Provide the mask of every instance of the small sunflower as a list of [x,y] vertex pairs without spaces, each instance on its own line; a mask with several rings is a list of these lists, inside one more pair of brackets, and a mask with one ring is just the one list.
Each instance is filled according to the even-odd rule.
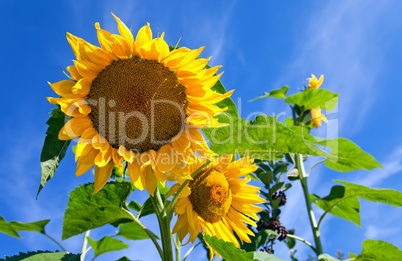
[[321,113],[321,109],[317,108],[313,108],[315,109],[310,109],[311,119],[312,120],[310,120],[315,128],[317,128],[322,125],[322,120],[324,120],[327,124],[327,120],[325,116]]
[[321,85],[324,79],[324,77],[322,74],[318,80],[314,74],[310,75],[313,77],[309,78],[308,77],[309,83],[309,85],[306,90],[315,89],[319,88]]
[[206,68],[209,59],[198,58],[204,47],[194,50],[183,47],[171,50],[163,38],[165,34],[153,39],[149,23],[138,31],[135,41],[132,33],[120,19],[113,15],[117,22],[120,35],[113,34],[100,28],[99,22],[95,24],[100,48],[68,33],[67,38],[76,57],[72,66],[66,67],[72,80],[63,80],[49,85],[61,98],[48,98],[50,103],[59,105],[64,113],[72,117],[59,132],[59,140],[68,140],[80,138],[76,148],[77,176],[81,175],[95,165],[95,193],[103,187],[109,178],[114,164],[121,166],[126,161],[130,178],[137,188],[146,189],[152,195],[157,185],[157,180],[165,182],[167,173],[179,162],[189,162],[194,151],[202,155],[210,151],[199,129],[205,126],[216,127],[220,124],[212,117],[225,110],[213,105],[231,95],[232,91],[222,95],[211,90],[222,74],[216,75],[219,67]]
[[[180,195],[174,209],[178,217],[177,221],[172,232],[178,234],[181,243],[189,232],[189,241],[194,242],[201,229],[203,233],[216,236],[226,241],[233,242],[237,247],[241,247],[234,233],[243,242],[251,242],[249,236],[254,234],[245,223],[256,227],[256,223],[251,219],[258,220],[256,213],[261,211],[263,208],[253,205],[265,202],[258,194],[260,188],[249,185],[250,177],[240,178],[258,169],[253,163],[253,160],[247,157],[232,162],[232,157],[224,156],[215,161],[201,171],[189,182]],[[188,173],[191,173],[206,161],[201,160],[188,166]],[[173,185],[168,195],[175,193],[180,186],[181,180],[177,184]]]
[[[323,119],[326,123],[327,121],[327,120],[325,116],[321,113],[321,109],[319,108],[312,108],[314,109],[310,109],[311,119],[312,120],[310,120],[313,125],[314,128],[317,128],[322,125],[322,121]],[[312,89],[316,89],[320,87],[323,82],[324,78],[324,77],[322,74],[318,80],[314,74],[310,75],[313,77],[309,78],[308,77],[309,83],[309,84],[305,91],[311,90]]]

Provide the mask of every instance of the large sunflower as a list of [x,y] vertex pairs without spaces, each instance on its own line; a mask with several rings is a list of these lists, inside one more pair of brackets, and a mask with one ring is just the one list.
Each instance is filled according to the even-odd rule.
[[[252,231],[247,227],[245,223],[256,226],[256,223],[251,219],[258,220],[256,213],[261,211],[263,208],[252,205],[265,202],[258,194],[260,188],[246,184],[250,181],[250,177],[240,178],[258,169],[253,163],[253,160],[247,157],[234,161],[228,155],[220,158],[201,171],[189,182],[180,195],[174,209],[178,217],[177,221],[172,232],[178,234],[181,243],[189,232],[189,241],[194,242],[201,229],[204,234],[215,235],[219,238],[233,243],[238,247],[240,246],[234,232],[241,241],[250,242],[249,235],[254,235]],[[200,160],[194,164],[188,165],[188,173],[191,173],[205,162]],[[180,186],[181,180],[172,187],[168,195],[175,193]]]
[[125,159],[130,179],[139,190],[145,188],[152,195],[158,180],[163,183],[166,179],[166,174],[179,162],[187,162],[192,159],[193,152],[204,154],[210,151],[199,129],[205,126],[216,126],[220,123],[212,117],[225,110],[213,105],[233,93],[219,94],[211,90],[222,74],[216,75],[219,66],[206,69],[208,59],[197,58],[204,48],[193,50],[184,47],[171,50],[163,38],[165,34],[153,39],[149,23],[140,29],[135,40],[131,32],[115,15],[120,35],[113,34],[100,28],[99,22],[95,24],[100,48],[68,33],[67,38],[76,57],[72,66],[66,67],[72,80],[64,80],[51,84],[52,88],[61,98],[48,98],[50,103],[59,105],[64,113],[72,117],[59,132],[59,140],[68,140],[80,137],[76,150],[77,169],[76,176],[81,175],[95,165],[95,193],[101,189],[109,178],[114,164],[121,166]]

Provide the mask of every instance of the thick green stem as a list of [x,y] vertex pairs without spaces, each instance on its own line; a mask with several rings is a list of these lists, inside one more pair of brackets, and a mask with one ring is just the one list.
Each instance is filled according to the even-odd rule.
[[150,196],[153,203],[157,216],[159,224],[160,229],[161,237],[163,252],[163,261],[173,261],[173,254],[171,240],[170,223],[170,219],[167,217],[163,202],[160,195],[159,190],[157,187],[154,194],[154,197]]
[[87,230],[84,235],[84,237],[81,250],[80,260],[83,261],[85,260],[85,257],[88,252],[90,248],[87,248],[88,241],[87,238],[88,236],[89,238],[90,230]]
[[312,209],[312,204],[310,199],[310,195],[307,182],[307,176],[305,172],[302,156],[303,155],[299,154],[297,156],[297,165],[302,186],[306,204],[310,223],[312,230],[315,243],[315,251],[317,255],[318,256],[322,254],[323,254],[323,250],[321,242],[319,230],[317,226],[314,213]]

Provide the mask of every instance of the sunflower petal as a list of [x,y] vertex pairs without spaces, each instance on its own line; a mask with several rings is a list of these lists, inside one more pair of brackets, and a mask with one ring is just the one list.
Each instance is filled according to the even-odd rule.
[[114,164],[114,162],[112,161],[105,166],[104,167],[100,167],[96,166],[95,169],[95,173],[94,190],[93,195],[103,188],[104,186],[107,182],[110,177]]

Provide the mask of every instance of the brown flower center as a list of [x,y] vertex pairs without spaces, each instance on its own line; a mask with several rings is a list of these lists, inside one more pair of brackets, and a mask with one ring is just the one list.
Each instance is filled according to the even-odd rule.
[[189,183],[189,186],[191,190],[191,194],[189,195],[189,199],[193,207],[194,211],[206,221],[213,223],[218,221],[225,216],[229,209],[232,201],[232,197],[228,182],[225,176],[221,172],[211,169],[206,171],[198,173]]
[[127,149],[136,151],[140,153],[152,150],[156,151],[165,144],[170,143],[172,138],[176,136],[183,127],[186,114],[187,103],[184,86],[180,84],[175,74],[162,64],[156,61],[144,59],[135,56],[129,59],[115,60],[101,71],[93,81],[87,99],[92,109],[89,117],[93,123],[96,130],[107,139],[111,146],[118,149],[121,144]]

